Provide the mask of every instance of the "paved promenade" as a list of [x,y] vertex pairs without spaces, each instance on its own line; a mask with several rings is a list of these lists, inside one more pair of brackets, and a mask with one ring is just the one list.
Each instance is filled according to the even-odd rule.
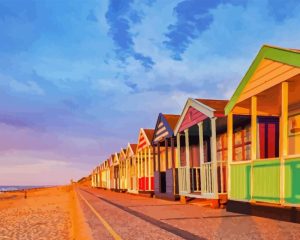
[[84,214],[91,229],[94,239],[199,239],[300,239],[300,224],[276,221],[274,220],[226,212],[226,209],[214,209],[194,205],[149,198],[128,194],[89,188],[79,188],[77,191]]

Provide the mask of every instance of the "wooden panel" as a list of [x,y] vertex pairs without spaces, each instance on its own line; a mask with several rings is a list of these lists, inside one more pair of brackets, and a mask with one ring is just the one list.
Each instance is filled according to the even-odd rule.
[[300,158],[297,158],[293,159],[285,160],[285,200],[287,203],[294,204],[300,204],[300,189],[299,185],[300,181]]
[[246,99],[257,94],[278,84],[300,73],[300,69],[289,65],[283,64],[278,62],[265,59],[260,64],[260,65],[253,75],[248,83],[245,87],[238,100],[239,103]]
[[276,160],[260,160],[255,162],[253,168],[253,199],[258,201],[271,202],[279,203],[280,199],[280,162],[277,158]]
[[180,132],[202,121],[208,117],[204,114],[200,112],[194,108],[193,107],[189,107],[188,111],[186,113],[179,129],[179,133]]
[[267,72],[262,75],[258,78],[255,78],[253,77],[244,90],[244,93],[246,93],[250,91],[263,84],[265,84],[269,81],[276,77],[276,76],[281,75],[293,69],[293,67],[287,65],[279,64],[275,66],[277,67],[275,68],[270,70],[270,72]]
[[166,193],[169,194],[173,194],[173,186],[174,188],[173,181],[173,169],[167,169],[166,172]]
[[230,165],[231,171],[231,176],[230,182],[231,186],[230,187],[231,190],[230,199],[235,200],[250,200],[250,173],[251,167],[250,163],[243,163],[241,164],[232,164]]
[[240,102],[250,97],[258,94],[274,86],[291,78],[299,74],[300,74],[300,69],[292,68],[294,69],[289,70],[289,71],[275,77],[274,78],[267,81],[263,84],[253,89],[252,90],[242,94],[241,95],[238,101],[239,102]]

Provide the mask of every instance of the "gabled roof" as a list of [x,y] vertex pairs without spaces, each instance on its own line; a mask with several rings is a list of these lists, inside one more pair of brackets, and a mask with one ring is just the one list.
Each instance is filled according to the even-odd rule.
[[[189,98],[186,103],[183,109],[179,119],[174,130],[174,135],[178,135],[177,134],[181,129],[182,124],[184,121],[187,113],[192,109],[197,112],[201,113],[200,119],[210,118],[215,117],[219,117],[224,115],[224,108],[228,102],[228,100],[205,99],[197,99]],[[200,121],[196,119],[187,124],[187,128],[195,124]]]
[[132,155],[135,154],[137,148],[137,144],[132,144],[128,143],[126,150],[126,155],[127,157]]
[[155,129],[154,132],[152,142],[155,143],[156,143],[162,139],[174,136],[174,129],[180,117],[180,115],[168,114],[164,114],[160,113],[158,116]]
[[300,67],[300,50],[283,48],[273,46],[265,45],[263,45],[256,57],[250,66],[248,70],[235,91],[229,102],[225,108],[225,114],[227,115],[233,108],[237,102],[240,95],[247,84],[258,67],[262,60],[266,59],[271,60],[285,64],[297,67]]
[[124,160],[126,157],[126,148],[121,148],[120,155],[120,160]]
[[228,100],[222,100],[206,99],[194,99],[197,101],[211,108],[212,109],[214,109],[215,113],[217,113],[224,114],[224,110],[227,104],[228,104]]
[[154,130],[155,129],[147,129],[141,128],[139,133],[138,140],[138,145],[136,151],[152,144],[152,142],[151,142],[153,138]]

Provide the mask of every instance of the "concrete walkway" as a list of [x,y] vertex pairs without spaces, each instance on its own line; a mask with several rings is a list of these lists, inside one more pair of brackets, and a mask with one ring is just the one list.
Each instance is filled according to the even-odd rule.
[[[118,234],[123,239],[300,239],[300,224],[291,223],[251,216],[226,212],[226,209],[214,209],[187,204],[143,197],[124,193],[118,193],[107,190],[103,190],[88,188],[81,188],[79,191],[95,208]],[[104,227],[96,221],[89,223],[94,232],[97,231],[96,237],[102,234],[99,229]],[[95,239],[113,239],[105,230],[103,236]],[[86,209],[85,214],[93,219]]]

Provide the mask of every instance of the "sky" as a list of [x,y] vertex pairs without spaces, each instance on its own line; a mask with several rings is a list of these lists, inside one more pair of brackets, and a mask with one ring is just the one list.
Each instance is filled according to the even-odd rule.
[[263,44],[267,44],[290,48],[300,48],[300,2],[296,0],[153,0],[35,0],[0,0],[0,185],[27,185],[64,184],[89,174],[93,168],[129,142],[136,144],[139,128],[154,128],[159,112],[180,114],[187,97],[229,99],[252,61]]

